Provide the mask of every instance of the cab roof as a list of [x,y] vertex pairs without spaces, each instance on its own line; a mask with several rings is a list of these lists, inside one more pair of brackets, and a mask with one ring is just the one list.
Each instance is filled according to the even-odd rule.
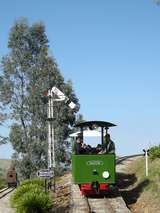
[[114,124],[109,122],[101,121],[87,121],[85,122],[81,122],[75,125],[75,127],[81,127],[79,128],[88,127],[93,127],[91,126],[95,125],[99,127],[106,127],[107,128],[117,126]]

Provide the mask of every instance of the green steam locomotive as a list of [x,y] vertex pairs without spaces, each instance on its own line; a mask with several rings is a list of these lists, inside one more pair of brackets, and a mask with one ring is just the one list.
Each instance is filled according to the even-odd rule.
[[[103,121],[89,121],[85,122],[78,123],[75,127],[81,130],[71,135],[74,139],[73,145],[72,160],[72,174],[74,183],[79,185],[82,194],[88,196],[86,195],[99,194],[105,194],[108,192],[109,188],[114,186],[116,182],[115,163],[115,149],[114,142],[110,139],[110,135],[108,133],[108,128],[116,126],[115,124]],[[93,147],[84,143],[84,139],[88,136],[100,137],[100,143],[95,147]]]

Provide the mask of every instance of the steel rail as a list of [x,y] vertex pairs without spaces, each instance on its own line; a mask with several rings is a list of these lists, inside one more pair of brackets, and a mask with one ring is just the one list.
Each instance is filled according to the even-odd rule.
[[10,193],[14,190],[16,189],[14,188],[6,188],[0,191],[0,199],[1,199],[6,196],[6,195]]
[[102,196],[104,197],[93,198],[89,197],[85,197],[86,203],[88,209],[88,213],[113,213],[115,212],[113,208],[113,207],[110,202],[107,198],[106,196]]
[[2,193],[8,189],[8,187],[2,189],[1,188],[0,193]]

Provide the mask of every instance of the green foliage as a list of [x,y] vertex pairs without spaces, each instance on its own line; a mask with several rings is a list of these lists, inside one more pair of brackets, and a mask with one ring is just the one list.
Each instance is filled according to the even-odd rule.
[[0,189],[5,187],[6,183],[5,184],[5,179],[3,177],[1,169],[0,170]]
[[52,202],[48,194],[44,192],[44,188],[43,184],[41,180],[35,180],[37,179],[33,180],[27,180],[22,183],[16,190],[11,197],[11,206],[15,208],[17,213],[43,213],[48,212],[48,211],[52,206]]
[[[6,114],[2,113],[1,111],[3,111],[3,109],[0,104],[0,125],[0,126],[4,124],[3,123],[6,119]],[[7,143],[8,142],[8,138],[1,135],[0,136],[0,145],[3,144]]]
[[2,144],[6,144],[8,141],[8,137],[6,137],[0,136],[0,146]]
[[26,179],[28,180],[24,180],[21,184],[21,186],[32,184],[37,185],[43,187],[45,186],[44,181],[45,180],[39,179]]
[[47,167],[47,107],[46,102],[43,101],[45,91],[54,86],[58,87],[62,91],[77,105],[77,109],[74,111],[69,108],[65,103],[54,103],[54,121],[56,142],[56,159],[58,162],[65,161],[65,151],[67,146],[65,143],[65,139],[67,138],[70,131],[70,127],[75,123],[75,114],[79,108],[78,100],[74,92],[70,81],[65,82],[63,77],[59,70],[54,58],[50,56],[48,48],[49,46],[44,24],[40,23],[36,23],[30,26],[26,20],[27,19],[21,19],[16,21],[10,31],[8,45],[10,51],[9,51],[8,55],[4,56],[1,63],[2,68],[0,78],[0,104],[5,108],[9,118],[15,122],[11,126],[9,138],[15,151],[14,159],[18,173],[20,174],[22,179],[33,177],[38,169]]
[[52,203],[49,197],[45,192],[40,191],[36,188],[31,191],[25,194],[22,199],[21,198],[20,204],[17,209],[18,211],[16,212],[21,213],[45,213],[49,211],[50,208],[51,210],[52,204]]
[[0,177],[3,176],[3,171],[1,167],[0,170]]
[[160,158],[160,144],[159,146],[155,146],[151,147],[149,152],[150,156],[151,161],[152,160],[156,160],[154,159]]
[[[32,191],[36,186],[37,188],[37,186],[33,184],[29,184],[27,185],[23,185],[18,187],[11,197],[11,202],[13,207],[17,205],[19,202],[19,201],[24,195],[26,193],[29,191]],[[38,188],[40,188],[39,186]]]

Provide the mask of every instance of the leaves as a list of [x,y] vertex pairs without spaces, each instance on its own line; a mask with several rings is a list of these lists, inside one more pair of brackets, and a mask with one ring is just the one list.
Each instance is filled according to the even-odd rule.
[[8,137],[6,137],[0,136],[0,146],[2,144],[6,144],[8,141]]
[[52,201],[48,194],[44,192],[44,181],[36,179],[30,180],[32,179],[22,182],[22,183],[15,191],[12,195],[11,198],[11,204],[16,210],[16,212],[32,213],[42,213],[49,212],[52,206]]
[[151,160],[156,160],[154,159],[160,158],[160,144],[159,146],[155,146],[151,147],[149,151],[149,155]]
[[43,92],[54,86],[58,87],[62,91],[78,106],[75,111],[71,110],[65,103],[55,103],[54,108],[54,123],[57,143],[56,146],[59,151],[56,157],[57,161],[63,160],[64,158],[66,146],[64,142],[70,130],[70,126],[74,124],[75,120],[75,114],[79,109],[78,100],[73,90],[71,81],[65,83],[64,79],[60,71],[54,58],[51,57],[48,53],[49,46],[47,36],[45,32],[45,27],[43,23],[35,23],[30,26],[25,18],[16,21],[11,29],[9,36],[8,46],[10,50],[8,55],[3,57],[1,64],[2,64],[2,73],[0,76],[0,102],[3,107],[9,107],[8,114],[14,122],[11,127],[11,130],[9,135],[9,139],[15,151],[16,151],[15,160],[22,177],[30,177],[30,175],[34,175],[36,170],[47,166],[47,104],[42,100]]

